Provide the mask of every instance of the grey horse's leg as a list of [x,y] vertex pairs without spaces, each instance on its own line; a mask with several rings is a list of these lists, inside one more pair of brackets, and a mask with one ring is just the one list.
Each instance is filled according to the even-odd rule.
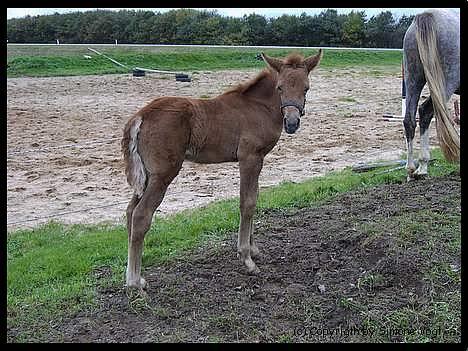
[[404,126],[407,146],[407,161],[406,165],[407,173],[407,181],[414,179],[414,173],[416,169],[413,156],[413,141],[415,133],[416,123],[416,116],[420,95],[425,83],[425,79],[422,65],[416,52],[414,50],[405,55],[405,72],[406,98],[406,110],[403,122]]
[[406,111],[405,116],[403,122],[405,130],[405,134],[407,146],[407,161],[406,166],[408,177],[408,181],[414,179],[414,173],[416,169],[414,162],[413,149],[413,141],[415,133],[416,123],[416,115],[418,104],[420,94],[422,90],[422,86],[420,87],[413,87],[412,93],[406,95]]
[[240,178],[240,212],[241,216],[240,221],[237,246],[240,260],[246,265],[249,273],[257,274],[259,270],[256,265],[251,256],[251,235],[253,228],[253,217],[255,213],[258,189],[258,180],[263,164],[263,157],[256,155],[249,155],[244,158],[239,160]]
[[425,177],[428,172],[428,165],[430,158],[429,135],[429,126],[434,114],[432,100],[429,96],[419,108],[419,114],[420,136],[420,146],[421,148],[418,169],[414,173],[414,177],[417,178]]

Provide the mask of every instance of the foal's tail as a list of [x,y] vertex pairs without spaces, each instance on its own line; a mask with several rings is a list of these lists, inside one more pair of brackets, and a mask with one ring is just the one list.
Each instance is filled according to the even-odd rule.
[[436,119],[436,128],[440,146],[446,160],[453,162],[459,162],[460,156],[460,138],[458,133],[455,129],[450,120],[446,102],[445,78],[439,58],[440,57],[437,46],[437,41],[435,23],[433,15],[426,12],[415,16],[416,37],[420,59],[424,68],[424,72],[432,100],[434,112]]
[[124,134],[121,143],[121,149],[123,154],[125,166],[125,171],[128,183],[132,186],[135,194],[139,197],[141,197],[146,187],[147,176],[145,167],[138,150],[138,136],[143,117],[137,115],[128,121],[124,129]]

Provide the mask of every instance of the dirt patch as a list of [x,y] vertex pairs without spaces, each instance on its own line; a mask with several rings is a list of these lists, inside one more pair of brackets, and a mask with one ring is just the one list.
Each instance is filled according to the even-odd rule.
[[[273,211],[257,216],[255,237],[262,253],[257,262],[262,274],[255,276],[248,276],[236,257],[236,232],[216,243],[209,243],[167,264],[147,268],[144,273],[149,285],[148,300],[129,299],[122,289],[99,291],[98,308],[92,311],[83,311],[63,321],[51,332],[49,341],[84,342],[204,342],[208,341],[249,342],[313,341],[318,342],[367,342],[381,339],[368,333],[390,332],[388,337],[382,336],[383,341],[404,341],[388,323],[402,314],[408,318],[414,310],[416,318],[408,326],[436,329],[446,325],[444,320],[437,319],[438,327],[422,313],[429,307],[443,304],[442,300],[447,299],[460,312],[460,295],[452,295],[460,289],[460,247],[449,253],[450,240],[460,240],[456,230],[449,235],[442,234],[446,218],[460,215],[460,175],[454,175],[399,185],[386,185],[343,194],[312,208]],[[451,267],[459,279],[445,281],[446,273],[441,277],[444,281],[439,285],[427,279],[427,272],[441,264]],[[415,231],[413,239],[401,241],[401,227],[406,218],[424,227]],[[451,330],[438,329],[442,333],[453,332],[450,342],[460,342],[460,320],[458,316],[458,328]],[[427,341],[440,339],[435,335]],[[431,225],[426,232],[424,225]],[[437,244],[428,246],[432,240]]]
[[[258,71],[242,71],[201,72],[193,75],[192,82],[179,82],[156,75],[141,77],[117,75],[46,78],[16,78],[7,80],[7,222],[9,230],[22,227],[30,227],[48,221],[50,216],[66,212],[72,213],[51,218],[66,223],[123,222],[124,210],[131,196],[131,190],[126,182],[120,150],[120,141],[124,124],[131,115],[156,97],[167,95],[210,97],[221,93],[228,87],[255,76]],[[277,145],[266,158],[260,180],[261,188],[287,181],[299,181],[365,160],[396,158],[406,149],[401,123],[380,121],[383,113],[399,114],[401,110],[400,88],[402,79],[396,74],[371,74],[363,70],[326,70],[318,68],[311,76],[311,89],[307,96],[306,113],[299,131],[291,136],[284,133]],[[239,191],[238,163],[203,165],[185,162],[180,174],[171,185],[158,212],[164,214],[202,205],[215,200],[237,196]],[[434,124],[431,128],[431,145],[437,145]],[[73,212],[89,208],[96,208],[86,212]]]

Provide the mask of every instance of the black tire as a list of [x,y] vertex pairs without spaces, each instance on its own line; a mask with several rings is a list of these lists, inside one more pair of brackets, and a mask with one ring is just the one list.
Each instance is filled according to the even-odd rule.
[[145,76],[145,71],[141,70],[134,69],[133,72],[133,76],[137,77],[141,77]]

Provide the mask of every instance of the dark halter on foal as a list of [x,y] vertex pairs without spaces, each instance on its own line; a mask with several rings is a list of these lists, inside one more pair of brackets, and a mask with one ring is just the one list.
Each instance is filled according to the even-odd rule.
[[283,109],[283,108],[288,106],[292,106],[298,109],[301,117],[305,114],[305,108],[304,110],[305,104],[305,98],[302,106],[293,101],[289,101],[283,102],[282,103],[280,107],[280,110],[284,118]]

